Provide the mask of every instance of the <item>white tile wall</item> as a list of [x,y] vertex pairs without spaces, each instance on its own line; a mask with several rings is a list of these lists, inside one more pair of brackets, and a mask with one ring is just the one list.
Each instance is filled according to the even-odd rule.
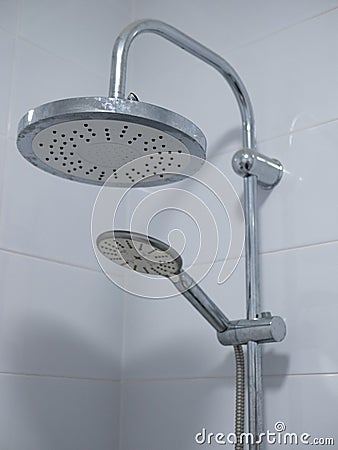
[[[233,387],[234,379],[230,378],[221,379],[187,380],[169,380],[124,383],[123,446],[124,450],[158,450],[209,448],[223,448],[213,440],[211,445],[206,444],[202,445],[195,442],[195,436],[205,428],[207,432],[228,434],[233,432]],[[336,416],[328,411],[335,411],[337,399],[336,393],[338,380],[337,375],[310,376],[264,377],[267,431],[275,432],[274,426],[277,421],[283,421],[286,426],[286,432],[293,432],[299,434],[308,433],[311,437],[308,442],[313,442],[313,438],[328,437],[337,440]],[[309,445],[297,445],[297,448],[308,448]],[[277,446],[271,444],[266,447],[272,449]],[[294,446],[280,446],[290,449]]]
[[[125,359],[124,377],[128,379],[194,377],[210,377],[228,375],[233,375],[234,367],[233,353],[231,348],[224,348],[218,344],[215,331],[209,325],[182,296],[155,301],[130,296],[126,302],[126,313],[124,342],[125,348],[124,361]],[[217,280],[221,264],[214,265],[209,273],[199,285],[209,294],[228,317],[234,319],[243,317],[245,313],[244,287],[243,269],[241,265],[225,285],[218,285]]]
[[247,82],[255,107],[259,139],[269,138],[288,133],[337,118],[336,102],[337,94],[335,89],[338,64],[332,56],[336,51],[336,26],[338,14],[338,9],[304,22],[232,53],[231,59]]
[[284,176],[281,183],[269,197],[261,196],[261,229],[262,243],[261,248],[262,252],[285,248],[300,247],[300,246],[337,240],[338,209],[336,199],[336,193],[338,186],[338,181],[334,171],[334,165],[328,162],[335,159],[338,139],[337,128],[338,120],[331,123],[310,129],[264,143],[260,146],[260,150],[282,160],[285,168]]
[[29,373],[72,377],[101,378],[115,380],[120,380],[120,370],[122,326],[121,322],[122,308],[122,292],[101,273],[5,252],[0,252],[1,325],[0,354],[0,372]]
[[288,335],[284,342],[277,346],[266,346],[265,373],[273,374],[318,373],[338,373],[338,362],[336,348],[337,337],[336,332],[335,318],[337,314],[337,300],[338,287],[336,281],[338,270],[338,247],[337,243],[309,247],[263,256],[262,261],[262,298],[264,307],[269,309],[285,318],[288,326]]
[[[337,430],[335,424],[336,419],[333,413],[336,407],[337,401],[336,391],[338,379],[337,374],[332,375],[313,375],[288,377],[265,377],[264,380],[265,387],[266,421],[267,428],[274,431],[274,424],[278,421],[283,421],[286,426],[286,431],[290,432],[301,433],[307,433],[310,435],[309,442],[311,444],[314,438],[334,438],[334,443],[333,448],[335,448],[338,437]],[[305,444],[296,446],[299,448],[310,448]],[[276,445],[269,445],[267,448],[273,449]]]
[[[244,215],[240,200],[235,191],[222,175],[216,182],[218,171],[208,164],[203,169],[207,177],[200,177],[200,172],[196,175],[196,179],[178,183],[158,189],[156,187],[129,193],[129,208],[127,216],[133,228],[141,232],[150,234],[166,242],[170,242],[182,255],[186,268],[193,265],[211,261],[225,259],[229,250],[233,258],[241,255],[244,241]],[[230,248],[231,236],[236,244]],[[206,180],[206,184],[201,183],[202,178]]]
[[3,184],[3,213],[1,219],[0,241],[3,248],[90,268],[97,270],[98,266],[91,244],[91,213],[99,188],[73,182],[53,176],[34,167],[30,164],[19,154],[13,140],[9,138],[7,161]]
[[181,29],[216,51],[223,51],[224,48],[229,49],[236,48],[267,36],[278,31],[325,12],[338,6],[337,0],[327,0],[319,2],[315,0],[291,0],[267,2],[263,0],[256,0],[252,3],[245,0],[214,0],[210,3],[206,4],[205,0],[197,0],[192,3],[188,2],[173,3],[162,1],[134,1],[134,18],[153,18],[165,21]]
[[26,162],[17,151],[15,141],[18,120],[29,109],[43,103],[65,97],[107,95],[111,52],[115,36],[130,19],[131,6],[129,1],[99,0],[95,3],[78,0],[52,2],[46,1],[0,0],[0,149],[0,324],[0,448],[11,450],[41,450],[110,449],[119,447],[119,429],[123,299],[123,293],[101,273],[92,249],[90,228],[91,214],[98,189],[56,178],[40,171]]
[[1,98],[0,113],[0,134],[6,135],[8,130],[8,118],[10,102],[11,84],[11,80],[13,68],[14,47],[15,41],[15,37],[8,32],[4,31],[0,27],[0,52],[1,64],[2,68],[0,76],[0,94]]
[[[102,0],[95,2],[76,0],[66,3],[64,1],[56,2],[52,0],[35,0],[31,2],[21,1],[21,12],[18,23],[18,30],[20,37],[46,49],[49,53],[80,64],[84,71],[98,74],[102,76],[107,84],[102,92],[95,95],[106,95],[108,87],[111,52],[115,38],[122,28],[130,22],[130,2],[115,0]],[[82,80],[70,77],[75,83]]]
[[1,446],[5,449],[20,449],[24,448],[28,450],[44,449],[57,450],[89,450],[96,448],[107,450],[118,447],[119,399],[119,383],[114,382],[94,381],[59,378],[22,376],[18,375],[0,375],[0,389],[1,403],[0,418]]
[[17,29],[18,4],[20,2],[17,0],[1,0],[1,7],[0,26],[1,28],[14,34],[16,33]]
[[[182,297],[153,301],[125,294],[101,274],[91,247],[90,225],[91,211],[99,189],[50,176],[29,165],[16,151],[14,139],[18,119],[30,108],[48,101],[69,96],[100,95],[107,93],[111,48],[116,34],[131,20],[149,16],[168,21],[225,56],[236,68],[246,84],[255,106],[260,151],[281,159],[286,169],[283,181],[269,196],[261,195],[262,296],[265,307],[287,319],[288,337],[282,344],[265,348],[266,424],[270,429],[277,420],[284,420],[289,431],[307,432],[315,436],[336,437],[335,422],[338,363],[335,353],[336,281],[338,254],[335,157],[337,137],[337,43],[338,1],[303,1],[219,0],[186,2],[101,0],[97,2],[1,1],[0,44],[1,67],[0,144],[1,205],[0,232],[0,389],[1,393],[0,422],[1,445],[11,450],[80,449],[159,450],[196,448],[192,437],[204,426],[212,431],[231,432],[233,427],[233,352],[218,345],[213,331]],[[208,67],[163,40],[144,35],[131,47],[128,86],[144,100],[170,108],[194,120],[208,136],[208,160],[225,172],[241,197],[241,180],[231,170],[231,153],[241,145],[237,106],[223,80]],[[221,262],[216,263],[200,284],[231,318],[244,316],[244,261],[224,285],[216,284]],[[166,239],[171,228],[182,226],[188,239],[198,242],[190,220],[166,212],[151,223],[151,234]],[[212,199],[189,186],[192,193],[202,196],[214,216],[222,238],[229,234],[228,224]],[[132,194],[129,210],[133,209],[151,190]],[[156,294],[157,286],[141,282],[149,296]],[[186,248],[185,259],[190,264],[195,248]],[[202,268],[211,259],[208,255],[198,262]],[[124,380],[120,406],[120,377]]]
[[106,95],[107,88],[105,79],[103,75],[98,75],[90,71],[86,71],[76,62],[68,61],[66,57],[56,55],[47,50],[41,48],[36,45],[21,39],[18,39],[16,47],[16,56],[14,64],[13,83],[13,95],[11,101],[11,114],[10,118],[11,134],[15,138],[18,121],[28,110],[41,104],[59,99],[71,97],[84,96]]

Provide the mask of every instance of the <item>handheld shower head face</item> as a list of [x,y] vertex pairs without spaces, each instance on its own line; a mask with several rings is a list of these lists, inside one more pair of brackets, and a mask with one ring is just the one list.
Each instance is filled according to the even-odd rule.
[[132,233],[122,230],[107,231],[97,237],[97,247],[101,254],[113,262],[117,264],[140,273],[170,277],[181,272],[182,265],[182,260],[179,254],[172,248],[163,242],[151,237],[138,233]]
[[[73,180],[91,184],[101,185],[111,176],[108,184],[119,187],[127,187],[137,182],[137,187],[152,186],[177,181],[196,172],[205,160],[206,139],[200,129],[187,119],[171,111],[139,101],[100,97],[86,97],[61,100],[45,104],[31,110],[21,119],[18,129],[17,146],[22,155],[34,165],[52,174]],[[127,163],[129,168],[122,168]],[[191,158],[191,155],[199,158]]]

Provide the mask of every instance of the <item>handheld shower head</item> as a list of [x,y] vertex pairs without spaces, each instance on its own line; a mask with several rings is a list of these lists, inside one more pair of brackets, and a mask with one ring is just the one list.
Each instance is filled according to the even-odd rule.
[[158,275],[166,277],[174,284],[177,289],[192,305],[218,332],[222,332],[228,328],[229,324],[229,320],[207,295],[182,268],[183,263],[181,257],[175,250],[165,243],[157,239],[138,233],[121,230],[115,230],[102,233],[97,237],[96,244],[100,253],[111,261],[119,265],[137,272],[145,274]]
[[116,230],[103,233],[97,239],[97,247],[103,256],[117,264],[141,273],[169,277],[180,273],[182,266],[182,260],[179,254],[172,248],[163,242],[151,237],[138,233],[121,230]]
[[[133,100],[102,97],[84,97],[60,100],[42,105],[27,112],[21,120],[18,127],[17,146],[21,154],[32,164],[48,172],[61,177],[90,184],[102,185],[110,176],[109,185],[122,187],[137,183],[138,187],[152,186],[177,181],[196,172],[206,158],[206,140],[201,130],[187,119],[178,114],[157,106]],[[128,168],[122,167],[129,162]],[[199,158],[191,158],[191,154]]]

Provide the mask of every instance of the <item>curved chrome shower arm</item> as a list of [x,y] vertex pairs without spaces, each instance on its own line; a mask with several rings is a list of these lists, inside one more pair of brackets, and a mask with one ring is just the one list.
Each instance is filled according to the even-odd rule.
[[139,34],[147,32],[156,34],[164,38],[183,49],[214,68],[221,74],[230,86],[236,98],[240,110],[242,122],[242,133],[243,147],[253,149],[256,147],[254,114],[252,105],[247,91],[241,79],[235,70],[225,59],[179,30],[163,22],[155,20],[140,20],[131,24],[123,30],[116,40],[113,48],[109,94],[110,97],[121,98],[125,98],[126,92],[126,84],[127,64],[129,49],[132,42]]

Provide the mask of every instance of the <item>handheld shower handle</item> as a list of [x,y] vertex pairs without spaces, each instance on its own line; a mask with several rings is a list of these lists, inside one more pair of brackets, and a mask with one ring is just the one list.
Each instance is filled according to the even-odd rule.
[[229,320],[217,306],[207,295],[186,272],[182,272],[169,278],[177,289],[208,322],[219,333],[221,333],[228,329],[230,322]]

